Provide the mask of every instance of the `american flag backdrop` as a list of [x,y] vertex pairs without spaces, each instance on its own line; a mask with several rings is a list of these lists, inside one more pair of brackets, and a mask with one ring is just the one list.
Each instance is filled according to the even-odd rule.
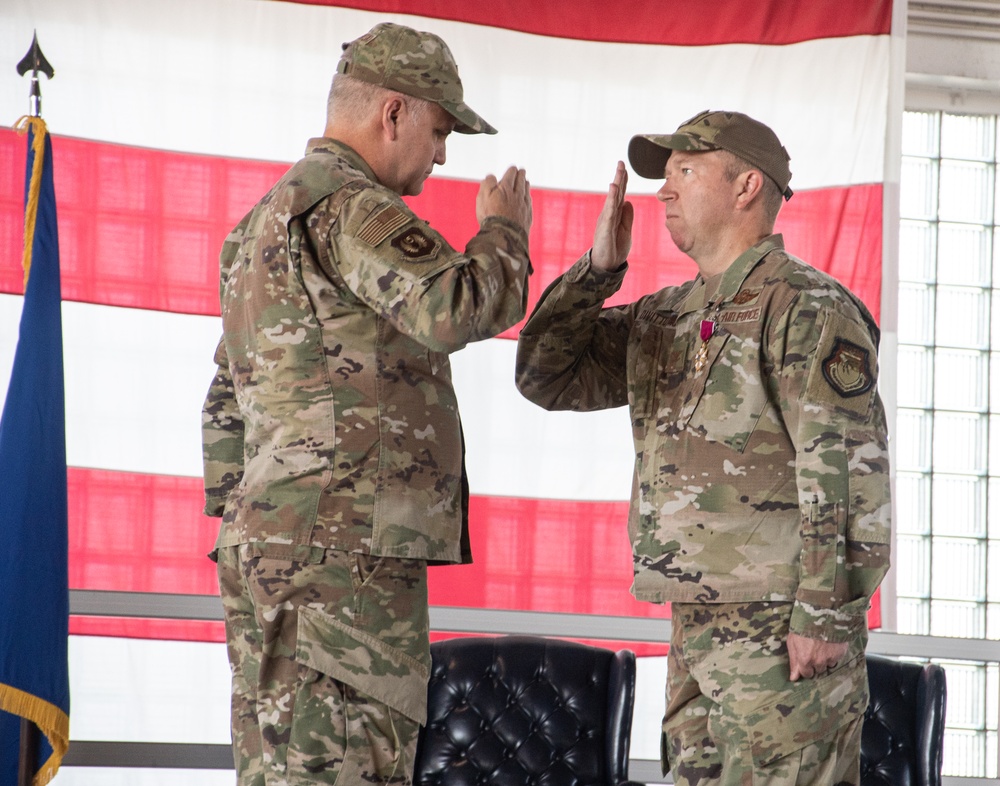
[[[842,280],[880,315],[889,114],[901,44],[891,34],[892,0],[714,0],[711,4],[676,0],[490,0],[363,0],[304,4],[271,0],[177,0],[141,4],[128,0],[8,0],[0,8],[0,121],[9,127],[28,107],[28,83],[14,71],[35,30],[57,77],[42,84],[44,116],[53,135],[62,268],[71,589],[216,594],[214,566],[207,558],[218,523],[201,515],[200,410],[220,329],[217,254],[226,232],[323,130],[326,93],[343,44],[385,19],[436,32],[448,42],[458,62],[468,103],[500,130],[496,137],[452,135],[447,159],[412,206],[459,248],[474,233],[477,181],[514,163],[526,169],[534,195],[531,302],[588,247],[607,184],[633,133],[668,132],[703,109],[739,109],[773,126],[790,153],[795,194],[777,220],[788,250]],[[432,605],[631,616],[666,616],[668,611],[630,598],[631,557],[625,527],[633,455],[627,412],[545,413],[521,399],[512,384],[516,329],[452,356],[468,449],[474,565],[432,570]],[[110,739],[198,740],[227,733],[228,695],[221,623],[89,618],[71,618],[71,677],[110,661],[128,664],[74,692],[74,725],[96,722],[89,713],[115,715]],[[0,395],[7,388],[22,300],[23,140],[5,126],[0,129]],[[629,275],[613,303],[692,277],[696,268],[673,247],[653,193],[659,184],[633,175],[630,184],[637,220]],[[209,706],[194,732],[191,718],[160,729],[143,705],[192,705]],[[155,670],[180,662],[188,664],[191,684],[169,685]]]

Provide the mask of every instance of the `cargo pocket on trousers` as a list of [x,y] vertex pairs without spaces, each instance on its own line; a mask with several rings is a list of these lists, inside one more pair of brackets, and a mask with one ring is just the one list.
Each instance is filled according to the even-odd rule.
[[750,740],[750,751],[756,768],[767,767],[796,752],[831,736],[865,711],[868,697],[866,671],[856,659],[817,679],[801,681],[799,689],[746,715],[744,719]]
[[295,660],[346,684],[395,710],[422,725],[426,723],[428,668],[411,656],[388,645],[369,633],[353,628],[330,616],[314,609],[299,608]]

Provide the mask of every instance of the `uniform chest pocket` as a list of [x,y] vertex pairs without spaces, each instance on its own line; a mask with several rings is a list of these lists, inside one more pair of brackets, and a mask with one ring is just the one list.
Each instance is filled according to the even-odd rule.
[[676,399],[683,379],[683,371],[686,360],[684,345],[677,342],[675,325],[665,315],[653,314],[637,318],[629,338],[627,367],[629,371],[628,386],[628,398],[633,422],[644,420],[656,412],[665,402]]
[[708,343],[705,365],[700,372],[691,369],[691,386],[686,390],[681,410],[681,420],[691,429],[703,435],[706,440],[724,443],[735,451],[742,453],[755,429],[767,403],[767,394],[762,380],[759,342],[750,338],[723,332],[712,337]]

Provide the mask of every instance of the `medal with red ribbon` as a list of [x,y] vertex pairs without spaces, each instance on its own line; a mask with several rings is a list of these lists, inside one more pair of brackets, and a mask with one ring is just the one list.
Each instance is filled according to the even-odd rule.
[[702,320],[700,328],[700,336],[702,343],[696,354],[694,367],[696,372],[701,372],[707,363],[708,355],[709,341],[714,334],[716,325],[715,321],[709,320]]

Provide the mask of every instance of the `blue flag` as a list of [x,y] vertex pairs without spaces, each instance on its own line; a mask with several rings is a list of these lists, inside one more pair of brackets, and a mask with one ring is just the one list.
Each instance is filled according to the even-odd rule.
[[69,742],[68,634],[68,520],[60,272],[51,142],[41,118],[29,118],[24,264],[27,280],[14,363],[0,425],[0,615],[0,786],[16,786],[21,721],[26,718],[41,732],[39,745],[28,763],[36,786],[48,783],[56,773]]

